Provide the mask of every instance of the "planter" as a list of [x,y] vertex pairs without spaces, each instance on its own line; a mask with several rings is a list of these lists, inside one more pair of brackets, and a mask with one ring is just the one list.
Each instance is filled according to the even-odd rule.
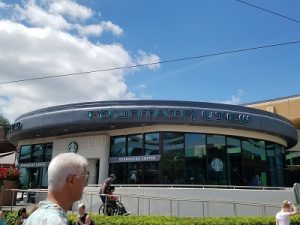
[[17,189],[17,182],[14,180],[4,180],[0,192],[1,190],[0,199],[0,204],[3,206],[8,206],[12,204],[12,200],[13,201],[13,205],[17,204],[16,203],[16,193],[14,193],[14,199],[12,199],[13,195],[13,192],[8,189]]

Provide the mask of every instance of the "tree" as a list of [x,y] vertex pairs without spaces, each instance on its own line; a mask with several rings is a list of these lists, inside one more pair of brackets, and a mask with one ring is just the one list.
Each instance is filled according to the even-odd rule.
[[0,115],[0,127],[8,127],[10,124],[9,120],[2,115]]

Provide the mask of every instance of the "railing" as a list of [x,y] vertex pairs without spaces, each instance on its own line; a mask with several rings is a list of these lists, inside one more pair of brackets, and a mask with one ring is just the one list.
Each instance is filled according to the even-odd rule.
[[[170,197],[154,196],[150,196],[134,194],[123,194],[118,196],[120,201],[125,199],[127,203],[131,201],[130,208],[134,210],[136,215],[148,215],[153,214],[154,209],[161,206],[158,201],[163,201],[166,203],[163,209],[164,215],[177,216],[186,216],[184,203],[194,204],[200,208],[198,216],[207,217],[216,215],[212,211],[218,204],[222,205],[231,206],[230,212],[234,212],[229,214],[229,216],[235,216],[240,215],[238,208],[242,206],[247,207],[251,207],[260,208],[261,216],[267,216],[267,209],[271,208],[275,210],[281,209],[279,205],[267,204],[248,202],[241,202],[224,200],[212,199],[200,199],[180,198]],[[91,212],[97,213],[99,208],[102,203],[100,199],[100,194],[93,191],[88,192],[84,191],[81,201],[85,202]],[[15,197],[18,192],[22,192],[27,194],[27,199],[30,193],[34,193],[37,200],[43,196],[43,199],[46,195],[47,191],[46,189],[10,189],[13,193],[12,202],[10,210],[13,210],[13,202]],[[77,211],[76,204],[73,203],[72,212]],[[97,196],[97,201],[93,201],[93,197]],[[27,209],[28,205],[26,200],[25,206]]]

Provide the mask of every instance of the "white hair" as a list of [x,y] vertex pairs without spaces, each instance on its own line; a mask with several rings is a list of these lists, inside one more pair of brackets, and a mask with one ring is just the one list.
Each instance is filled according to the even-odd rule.
[[54,190],[58,191],[61,190],[66,181],[67,177],[72,174],[79,175],[84,172],[87,166],[88,162],[86,158],[78,154],[74,153],[61,153],[53,158],[50,163],[48,169],[48,189],[52,191]]

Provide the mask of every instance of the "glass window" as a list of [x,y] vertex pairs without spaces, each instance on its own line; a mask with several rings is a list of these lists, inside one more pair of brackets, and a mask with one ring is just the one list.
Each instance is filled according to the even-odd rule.
[[138,156],[143,155],[143,135],[141,134],[136,135],[128,136],[128,156]]
[[163,158],[162,162],[163,168],[163,173],[164,177],[163,179],[163,183],[178,184],[184,184],[185,182],[185,174],[184,145],[184,135],[181,133],[172,133],[166,132],[164,133],[163,134]]
[[186,165],[185,169],[186,173],[186,183],[189,184],[206,184],[207,180],[206,176],[207,172],[206,170],[207,166],[206,159],[206,136],[203,134],[188,133],[186,134],[185,135],[185,161]]
[[49,144],[45,144],[45,152],[44,161],[46,162],[50,162],[52,158],[52,154],[53,144],[51,143],[47,143]]
[[145,136],[145,140],[144,138],[145,144],[145,155],[159,155],[159,133],[146,133]]
[[227,175],[226,159],[225,136],[219,135],[207,135],[207,139],[208,171],[208,180],[209,184],[214,185],[221,185],[228,184]]
[[145,162],[143,166],[144,166],[144,184],[158,184],[160,183],[159,178],[159,162]]
[[242,171],[241,162],[241,147],[240,138],[228,137],[226,138],[227,146],[227,161],[228,167],[227,165],[228,180],[228,184],[238,186],[246,185],[248,184],[244,182]]
[[120,137],[113,137],[111,140],[111,149],[110,156],[113,157],[121,157],[126,156],[126,137],[124,136]]
[[25,146],[21,146],[20,152],[19,163],[30,163],[31,161],[31,152],[32,146],[30,145],[23,145]]
[[115,174],[117,178],[114,182],[114,183],[119,184],[125,184],[127,183],[126,178],[126,164],[128,163],[111,163],[110,166],[110,170],[109,170],[110,172],[108,173],[112,173]]
[[36,144],[38,145],[33,145],[32,152],[32,160],[30,161],[35,162],[43,162],[44,153],[43,146],[42,144]]
[[244,138],[241,138],[242,148],[242,160],[244,176],[245,180],[247,180],[249,186],[267,186],[268,184],[268,178],[267,176],[269,168],[268,167],[265,142],[266,141],[260,140]]
[[143,182],[143,164],[141,163],[127,163],[127,183],[134,184],[142,184]]
[[242,142],[243,154],[242,152],[244,160],[245,159],[250,159],[254,160],[254,159],[263,161],[267,161],[266,160],[265,141],[260,140],[248,139],[243,139]]

